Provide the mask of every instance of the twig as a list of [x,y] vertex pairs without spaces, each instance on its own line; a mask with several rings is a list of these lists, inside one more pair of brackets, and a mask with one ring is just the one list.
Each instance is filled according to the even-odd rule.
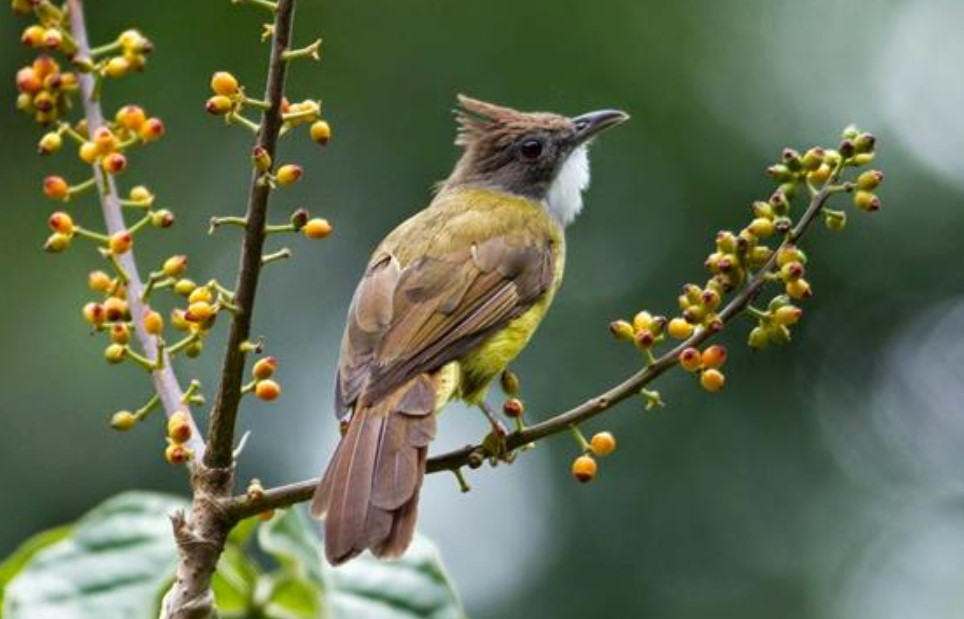
[[[165,358],[151,374],[155,390],[161,401],[166,415],[170,416],[178,411],[187,412],[192,431],[188,446],[197,457],[204,453],[204,445],[194,420],[187,409],[181,402],[183,393],[169,359]],[[113,257],[128,277],[128,302],[138,343],[148,358],[154,361],[155,337],[147,333],[142,322],[147,308],[141,301],[143,286],[139,276],[133,250]],[[94,164],[93,170],[100,192],[100,200],[103,216],[110,234],[127,229],[114,179],[111,175],[104,173],[100,166]],[[105,123],[99,101],[94,96],[94,79],[89,73],[79,73],[78,77],[83,105],[88,126],[91,133]],[[76,42],[79,56],[88,57],[90,53],[82,0],[69,0],[71,31]]]
[[[266,236],[265,231],[267,205],[271,189],[269,184],[260,182],[261,173],[253,169],[251,177],[244,239],[235,289],[236,293],[234,302],[238,309],[232,319],[221,372],[221,380],[211,415],[208,436],[208,446],[203,463],[210,468],[227,468],[233,464],[233,443],[237,415],[242,395],[241,391],[246,354],[243,343],[249,339],[257,285],[262,267],[262,254]],[[263,111],[257,143],[273,160],[282,123],[281,109],[287,65],[282,56],[288,47],[294,10],[294,0],[282,0],[277,3],[273,41],[264,100],[271,104]]]
[[[688,347],[698,347],[717,332],[705,328],[697,330],[691,337],[657,358],[645,368],[613,387],[573,408],[523,430],[509,435],[506,439],[506,449],[514,450],[540,439],[562,432],[582,423],[621,402],[640,393],[642,389],[678,363],[679,354]],[[263,495],[254,500],[242,494],[231,499],[224,506],[231,519],[242,519],[271,509],[283,507],[310,500],[320,479],[315,478],[266,490]],[[778,249],[744,287],[720,311],[719,318],[725,324],[744,310],[767,281],[777,262]],[[793,243],[801,237],[820,212],[829,197],[840,189],[836,185],[843,167],[838,166],[823,187],[812,198],[806,210],[782,243],[781,247]],[[479,443],[430,458],[427,463],[427,472],[454,471],[468,464],[472,453],[484,453],[484,447]]]

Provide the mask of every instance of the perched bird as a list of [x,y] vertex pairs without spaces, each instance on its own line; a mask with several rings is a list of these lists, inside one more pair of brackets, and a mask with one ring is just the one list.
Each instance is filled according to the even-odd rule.
[[348,426],[316,490],[311,507],[313,516],[325,518],[325,554],[332,564],[341,564],[369,548],[378,558],[402,555],[413,536],[428,446],[436,435],[436,415],[450,400],[459,399],[482,408],[495,427],[498,422],[483,402],[489,385],[529,341],[548,308],[561,281],[564,267],[564,230],[582,209],[582,193],[589,184],[588,142],[602,130],[625,121],[629,115],[617,110],[596,111],[572,118],[550,113],[525,113],[459,95],[456,116],[459,127],[456,143],[465,150],[451,174],[440,186],[429,206],[397,227],[378,245],[353,296],[342,341],[335,393],[336,416]]

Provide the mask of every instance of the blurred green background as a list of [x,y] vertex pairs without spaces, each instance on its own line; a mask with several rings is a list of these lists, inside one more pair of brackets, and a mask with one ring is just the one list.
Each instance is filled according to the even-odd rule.
[[[288,91],[291,98],[321,97],[335,134],[330,148],[321,151],[300,132],[283,144],[283,158],[306,166],[304,182],[275,195],[276,219],[300,205],[332,220],[337,233],[321,244],[289,239],[295,259],[269,269],[257,310],[257,327],[280,360],[285,396],[275,405],[246,402],[239,427],[253,431],[240,474],[275,484],[317,475],[336,440],[330,406],[337,342],[350,294],[373,245],[398,222],[427,203],[431,183],[445,176],[457,156],[451,110],[457,91],[519,107],[575,114],[600,107],[625,108],[634,119],[596,144],[587,210],[569,231],[567,280],[537,338],[516,364],[534,420],[573,405],[638,368],[640,359],[607,336],[606,323],[643,307],[671,313],[680,283],[705,278],[700,264],[717,229],[745,224],[749,203],[770,190],[761,170],[786,146],[833,145],[845,123],[855,122],[879,135],[883,209],[873,216],[850,210],[850,226],[841,237],[818,227],[806,242],[815,294],[790,346],[755,354],[740,346],[750,323],[736,325],[722,338],[732,347],[726,392],[711,396],[677,373],[658,383],[668,408],[645,414],[631,401],[590,426],[615,431],[621,444],[589,487],[574,484],[567,471],[575,447],[565,436],[547,441],[509,467],[471,473],[472,493],[460,495],[452,478],[433,475],[427,483],[420,526],[439,542],[472,617],[577,617],[853,619],[964,617],[964,393],[958,364],[964,359],[964,271],[960,267],[964,83],[960,78],[964,8],[958,0],[658,1],[304,1],[297,14],[297,40],[326,39],[322,64],[299,63]],[[164,464],[159,424],[119,437],[105,423],[114,410],[140,405],[149,385],[137,369],[107,367],[80,317],[88,271],[101,265],[93,252],[79,248],[59,257],[40,252],[52,204],[39,193],[42,177],[55,172],[77,180],[83,169],[70,153],[43,160],[33,154],[40,130],[14,111],[13,74],[31,55],[16,42],[24,21],[0,16],[0,137],[0,322],[5,353],[0,358],[3,493],[0,504],[0,556],[33,531],[68,521],[115,492],[134,487],[184,492],[184,471]],[[223,1],[134,3],[104,0],[87,3],[93,39],[102,43],[127,26],[138,25],[158,46],[146,73],[110,87],[105,104],[139,103],[167,122],[168,137],[135,155],[122,184],[147,183],[180,218],[172,230],[137,241],[142,269],[175,252],[189,253],[194,276],[232,282],[240,238],[231,228],[207,237],[206,223],[213,214],[241,214],[246,190],[250,136],[203,113],[210,73],[228,68],[259,94],[267,49],[257,41],[262,12]],[[445,416],[439,449],[479,438],[485,427],[479,416],[456,408]],[[183,378],[197,376],[212,390],[219,360],[210,353],[177,369]],[[89,197],[69,207],[81,224],[95,225],[98,211]]]

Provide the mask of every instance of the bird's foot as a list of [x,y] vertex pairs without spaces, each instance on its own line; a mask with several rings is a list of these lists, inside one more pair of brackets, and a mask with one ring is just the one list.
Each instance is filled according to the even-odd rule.
[[495,413],[485,402],[480,402],[479,407],[483,412],[490,423],[492,430],[483,440],[483,447],[490,461],[493,465],[500,461],[511,463],[515,458],[515,453],[508,448],[507,438],[510,432],[506,425],[499,419]]

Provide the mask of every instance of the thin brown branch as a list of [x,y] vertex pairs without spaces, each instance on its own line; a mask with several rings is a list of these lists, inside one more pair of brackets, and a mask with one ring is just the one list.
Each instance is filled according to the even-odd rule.
[[[235,425],[242,396],[243,373],[247,354],[242,344],[249,339],[257,287],[262,265],[262,254],[266,236],[265,229],[267,209],[271,188],[267,182],[262,182],[259,171],[253,170],[251,177],[244,238],[235,290],[235,304],[239,310],[233,315],[221,372],[221,380],[211,415],[204,464],[211,468],[226,468],[232,466]],[[274,160],[279,133],[283,122],[281,110],[287,66],[283,56],[289,45],[295,5],[294,0],[280,0],[277,5],[267,81],[263,100],[269,103],[262,115],[257,143]]]
[[[705,328],[697,330],[691,337],[660,356],[645,368],[604,392],[589,399],[577,406],[518,432],[511,433],[506,440],[507,449],[514,450],[540,439],[566,431],[573,426],[580,424],[633,396],[678,363],[679,354],[688,347],[698,347],[717,333]],[[270,509],[283,507],[310,500],[320,479],[315,478],[270,489],[258,498],[252,499],[242,495],[233,498],[224,506],[232,519],[242,519]],[[766,283],[769,275],[774,272],[779,251],[775,251],[769,259],[719,313],[720,319],[725,325],[742,312]],[[823,188],[813,196],[806,210],[782,243],[781,247],[795,242],[803,235],[832,195],[841,189],[836,185],[842,169],[839,165]],[[451,471],[467,465],[473,453],[484,455],[484,447],[479,443],[430,458],[427,464],[428,472]]]
[[[182,403],[183,392],[171,365],[170,359],[166,353],[162,367],[151,372],[153,383],[167,417],[180,410],[187,413],[193,430],[187,445],[197,456],[202,456],[204,445],[188,406]],[[143,284],[139,276],[134,250],[116,256],[116,260],[130,278],[128,285],[128,302],[138,343],[145,356],[153,362],[156,358],[156,338],[146,332],[143,323],[146,307],[142,300]],[[126,229],[124,218],[114,179],[111,175],[104,173],[100,165],[92,165],[99,191],[102,214],[110,234]],[[80,73],[79,80],[83,107],[90,132],[105,124],[100,104],[94,96],[94,80],[90,74]],[[78,56],[89,57],[90,51],[82,0],[69,0],[71,33],[78,47]]]

